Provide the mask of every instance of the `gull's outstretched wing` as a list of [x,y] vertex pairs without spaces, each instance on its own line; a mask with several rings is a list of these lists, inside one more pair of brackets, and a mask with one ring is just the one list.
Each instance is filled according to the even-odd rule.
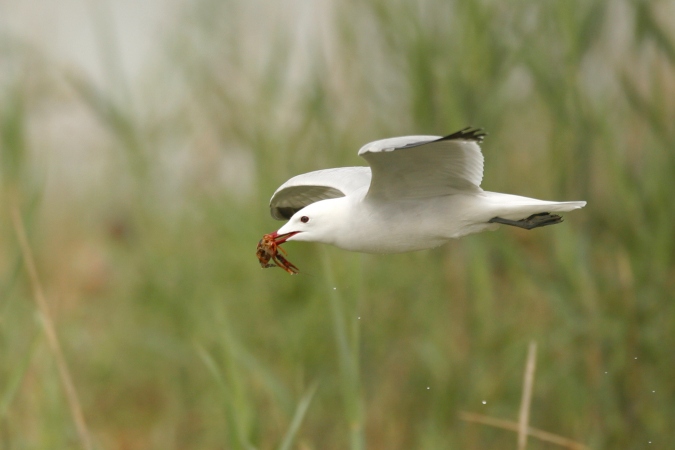
[[367,198],[387,199],[392,198],[419,198],[445,195],[462,192],[481,192],[480,184],[483,176],[483,157],[479,145],[485,135],[480,129],[466,128],[445,137],[431,136],[410,136],[387,139],[373,142],[362,147],[358,154],[366,159],[372,170],[372,179]]
[[270,201],[270,210],[272,217],[278,220],[290,219],[297,211],[312,203],[322,200],[350,195],[360,189],[365,189],[370,183],[372,170],[368,167],[345,167],[321,170],[295,176],[280,186],[273,195]]

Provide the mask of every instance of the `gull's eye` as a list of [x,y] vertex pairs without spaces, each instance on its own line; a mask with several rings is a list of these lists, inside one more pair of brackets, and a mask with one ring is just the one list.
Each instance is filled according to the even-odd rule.
[[309,218],[308,216],[302,216],[300,219],[302,223],[308,223],[310,219]]

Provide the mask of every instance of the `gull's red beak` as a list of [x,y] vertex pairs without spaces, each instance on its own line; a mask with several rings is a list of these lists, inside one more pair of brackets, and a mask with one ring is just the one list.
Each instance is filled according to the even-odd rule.
[[287,233],[279,235],[276,231],[268,235],[274,240],[277,245],[283,244],[285,242],[291,237],[299,233],[298,231]]

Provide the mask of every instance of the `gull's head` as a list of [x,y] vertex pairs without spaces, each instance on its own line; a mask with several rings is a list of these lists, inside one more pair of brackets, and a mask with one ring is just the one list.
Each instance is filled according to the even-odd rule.
[[272,234],[278,245],[287,241],[297,241],[318,242],[330,244],[334,244],[339,234],[343,220],[344,214],[343,214],[345,203],[343,198],[323,200],[309,205],[295,213],[284,226]]

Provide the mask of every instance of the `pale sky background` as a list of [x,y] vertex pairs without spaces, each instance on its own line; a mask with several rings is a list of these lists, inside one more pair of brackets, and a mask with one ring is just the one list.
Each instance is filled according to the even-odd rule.
[[[177,29],[186,29],[186,14],[190,14],[198,3],[187,0],[60,0],[56,2],[33,0],[0,0],[0,45],[10,49],[8,55],[20,57],[25,48],[40,56],[57,77],[72,73],[114,96],[121,94],[115,80],[122,78],[126,88],[133,97],[135,113],[142,114],[149,85],[162,100],[169,102],[182,94],[168,77],[162,77],[171,37]],[[105,190],[111,171],[110,134],[106,132],[87,106],[64,84],[64,93],[51,94],[56,100],[41,101],[39,110],[30,111],[28,132],[30,145],[38,162],[38,178],[46,178],[45,192],[58,199],[86,194],[90,188]],[[329,0],[294,0],[281,2],[255,0],[246,2],[212,3],[217,6],[216,20],[226,20],[231,8],[238,36],[237,45],[246,49],[248,63],[263,66],[278,32],[282,30],[290,32],[294,40],[290,67],[300,74],[308,57],[307,46],[321,45],[331,33]],[[179,192],[181,181],[200,168],[190,168],[201,161],[219,173],[208,175],[221,183],[219,188],[235,190],[240,196],[255,189],[253,149],[219,148],[206,158],[194,158],[196,144],[192,142],[176,142],[180,148],[160,153],[165,160],[156,163],[166,165],[172,175],[164,183],[168,193]],[[0,88],[5,82],[9,89],[22,82],[11,69],[0,62]],[[211,6],[203,1],[207,11]],[[115,182],[125,183],[122,177]]]
[[[179,22],[186,9],[195,3],[188,0],[145,0],[141,2],[133,0],[62,0],[55,2],[36,0],[0,0],[0,36],[29,44],[60,63],[82,70],[97,81],[105,80],[102,52],[112,39],[125,75],[131,80],[140,75],[145,65],[161,48],[164,43],[162,39],[168,34],[168,28]],[[329,36],[331,27],[329,15],[330,0],[292,0],[281,2],[265,0],[253,0],[246,2],[229,2],[233,6],[241,9],[239,17],[242,41],[250,43],[250,51],[255,52],[265,47],[272,33],[281,27],[294,31],[297,44],[325,39]]]

